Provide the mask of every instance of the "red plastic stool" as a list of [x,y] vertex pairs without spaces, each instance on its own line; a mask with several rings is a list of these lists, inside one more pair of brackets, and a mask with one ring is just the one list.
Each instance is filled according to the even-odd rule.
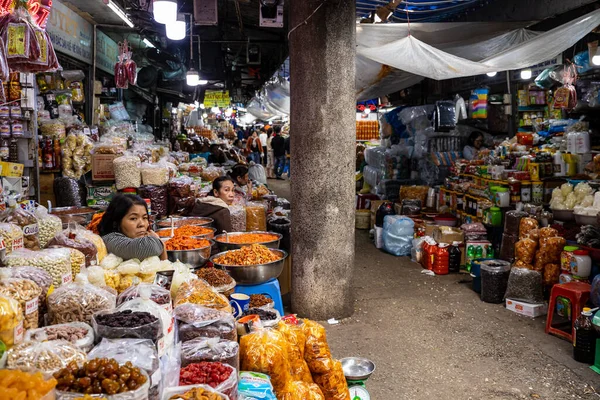
[[[551,290],[550,301],[548,311],[545,332],[573,342],[573,326],[575,321],[590,298],[591,285],[587,283],[573,281],[565,284],[555,284]],[[564,329],[557,328],[553,326],[553,318],[555,314],[558,296],[568,299],[570,303],[570,321],[564,320]]]

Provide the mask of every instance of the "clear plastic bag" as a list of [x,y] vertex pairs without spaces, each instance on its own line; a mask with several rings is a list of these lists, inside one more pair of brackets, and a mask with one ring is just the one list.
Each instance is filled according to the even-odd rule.
[[23,235],[24,247],[31,250],[40,250],[40,244],[38,238],[38,234],[39,230],[37,218],[31,213],[19,207],[10,207],[0,214],[0,222],[15,224],[21,228]]
[[205,338],[218,338],[233,341],[237,341],[237,332],[235,319],[231,313],[224,312],[194,304],[188,303],[177,306],[174,310],[174,315],[178,323],[178,330],[179,340],[183,342],[202,337]]
[[245,207],[241,206],[230,206],[229,209],[232,227],[234,232],[246,232],[246,211]]
[[544,284],[549,286],[554,284],[559,283],[559,279],[561,271],[559,264],[555,263],[549,263],[544,266],[543,271],[543,280]]
[[47,299],[50,324],[56,324],[72,322],[84,322],[91,324],[93,314],[102,311],[114,309],[116,304],[116,296],[104,289],[100,288],[88,283],[71,283],[57,288]]
[[313,374],[329,372],[333,366],[332,361],[331,352],[327,340],[325,327],[313,321],[304,318],[302,326],[301,325],[306,337],[305,355],[304,356],[310,370]]
[[507,299],[515,300],[533,304],[544,303],[542,275],[540,272],[528,269],[520,268],[512,268],[510,272],[507,289],[504,297]]
[[549,227],[539,228],[539,238],[541,239],[553,237],[557,237],[558,236],[558,232],[556,229]]
[[384,217],[383,236],[383,240],[384,248],[387,252],[396,256],[410,256],[412,247],[412,240],[414,237],[414,221],[410,218],[403,216],[389,215]]
[[171,312],[168,311],[162,306],[150,299],[151,295],[151,289],[145,286],[140,292],[140,297],[135,298],[120,305],[118,311],[127,310],[143,312],[148,312],[159,319],[162,330],[162,340],[165,346],[170,346],[174,340],[174,319]]
[[217,361],[231,366],[239,371],[240,355],[240,348],[237,342],[216,338],[197,338],[182,343],[181,350],[181,366],[184,367],[190,364],[205,361]]
[[266,220],[266,208],[263,203],[249,202],[245,208],[246,216],[246,231],[250,232],[253,231],[266,231],[267,227]]
[[539,228],[539,224],[537,220],[533,218],[527,217],[520,219],[519,232],[519,237],[522,239],[526,237],[530,230],[537,229]]
[[14,278],[7,278],[3,277],[0,281],[0,294],[10,297],[19,302],[24,317],[23,322],[24,329],[37,329],[39,322],[39,307],[38,303],[42,290],[34,281],[28,279]]
[[283,333],[288,343],[288,358],[290,365],[290,370],[291,376],[294,381],[302,381],[308,383],[312,383],[313,381],[308,365],[305,360],[305,354],[306,336],[303,330],[300,326],[281,321],[276,328]]
[[[229,399],[234,400],[238,399],[238,386],[237,370],[232,366],[218,362],[201,362],[188,365],[180,370],[180,385],[186,385],[190,383],[207,384],[218,392],[228,396]],[[221,368],[227,371],[230,375],[224,380],[217,384],[221,380],[214,376],[202,377],[197,372],[199,368]]]
[[86,353],[91,350],[94,344],[95,337],[93,328],[88,324],[81,322],[74,322],[63,324],[54,325],[27,331],[25,337],[25,341],[33,341],[42,342],[60,340],[65,340],[71,343]]
[[71,259],[71,268],[73,277],[75,277],[85,268],[86,264],[86,260],[85,255],[80,251],[72,248],[70,249]]
[[516,259],[525,263],[530,264],[532,263],[536,254],[537,244],[534,240],[527,238],[518,241],[515,246],[515,255]]
[[5,253],[7,255],[11,253],[15,250],[22,249],[24,246],[23,233],[19,226],[11,223],[0,223],[0,235],[4,241],[6,249]]
[[188,385],[186,386],[179,386],[165,389],[162,399],[165,400],[199,400],[203,399],[208,400],[231,400],[227,395],[221,393],[207,385]]
[[155,284],[141,283],[138,285],[130,287],[120,294],[117,299],[117,306],[134,299],[146,297],[164,309],[166,312],[171,313],[172,309],[172,301],[170,291]]
[[[150,379],[147,374],[144,370],[140,370],[141,374],[145,376],[147,380],[138,389],[112,395],[100,394],[99,400],[148,400],[149,398]],[[81,400],[83,396],[83,393],[67,392],[56,389],[56,400]]]
[[184,282],[177,291],[174,301],[175,306],[186,303],[191,303],[201,305],[205,307],[211,308],[225,312],[231,313],[232,309],[227,298],[216,291],[206,282],[200,279],[196,279],[188,282]]
[[123,259],[113,254],[109,254],[101,261],[100,265],[103,269],[112,270],[117,268],[123,261]]
[[113,326],[105,325],[100,319],[100,318],[125,312],[129,313],[134,312],[129,310],[111,310],[109,311],[101,311],[93,315],[92,324],[96,337],[112,339],[134,338],[141,339],[148,339],[156,342],[162,335],[161,321],[158,317],[154,317],[154,320],[138,326],[124,327]]
[[156,186],[142,185],[138,190],[138,195],[145,199],[150,199],[152,212],[156,212],[158,218],[162,218],[168,214],[168,194],[167,185],[161,186]]
[[130,155],[124,155],[124,156],[116,158],[113,162],[115,174],[116,188],[119,190],[126,188],[137,188],[141,186],[141,163],[139,157]]
[[505,233],[502,237],[502,241],[500,251],[499,258],[505,261],[513,262],[515,258],[515,246],[519,239],[517,235],[511,235]]
[[33,251],[25,249],[21,249],[14,251],[6,257],[5,264],[10,267],[33,266],[45,270],[52,276],[54,286],[57,287],[61,285],[72,281],[71,260],[70,250],[66,248],[53,248],[37,251]]
[[39,322],[38,326],[42,326],[45,314],[47,309],[46,304],[46,300],[49,290],[53,283],[52,278],[48,272],[36,267],[25,266],[21,267],[7,268],[5,272],[9,273],[11,277],[16,278],[28,279],[33,281],[40,287],[41,291],[38,299],[39,317]]
[[504,233],[512,235],[519,235],[519,232],[521,219],[528,216],[528,214],[522,211],[515,210],[511,210],[505,214],[505,218]]
[[169,169],[165,163],[161,164],[162,163],[157,164],[143,163],[141,166],[141,173],[142,181],[143,185],[147,185],[162,186],[167,184],[169,180]]
[[332,364],[332,368],[324,374],[315,374],[314,377],[315,382],[321,390],[325,400],[351,400],[349,389],[343,371],[341,362],[336,360]]
[[560,256],[566,244],[566,240],[561,237],[547,237],[540,240],[540,246],[536,256],[535,263],[535,270],[541,271],[546,264],[560,264]]
[[135,366],[146,372],[150,379],[148,396],[150,400],[156,400],[160,398],[161,382],[161,375],[159,359],[154,343],[150,340],[144,339],[111,339],[103,338],[101,342],[88,353],[88,360],[100,358],[110,358],[114,359],[120,364],[124,364],[129,361]]
[[[53,239],[48,242],[48,247],[64,247],[78,250],[85,255],[86,263],[87,267],[97,264],[97,249],[93,242],[90,241],[78,234],[77,230],[73,229],[68,229],[57,234]],[[70,261],[70,254],[69,259]]]
[[79,225],[74,225],[76,226],[70,228],[74,230],[78,236],[83,238],[93,243],[96,248],[97,252],[96,259],[97,257],[97,263],[101,263],[108,253],[106,246],[104,242],[100,236],[84,228]]
[[46,247],[47,243],[58,233],[62,231],[63,224],[60,218],[54,215],[48,213],[48,210],[42,206],[38,206],[34,214],[38,221],[39,232],[38,236],[41,247]]
[[47,374],[51,374],[65,367],[71,362],[75,362],[79,365],[83,364],[86,360],[86,353],[71,343],[65,340],[56,340],[54,341],[42,342],[28,341],[18,344],[8,351],[7,362],[6,367],[10,369],[18,369],[29,372],[35,372],[40,371]]
[[10,297],[0,295],[0,340],[9,348],[15,344],[20,343],[23,339],[24,328],[23,327],[23,313],[20,303]]
[[276,330],[266,329],[262,329],[252,333],[242,336],[240,340],[240,352],[241,370],[263,373],[269,376],[275,392],[279,392],[283,390],[287,382],[291,380],[287,349],[287,343],[284,334]]
[[278,393],[277,400],[326,400],[319,386],[313,383],[309,383],[302,381],[289,381],[286,385],[282,391]]

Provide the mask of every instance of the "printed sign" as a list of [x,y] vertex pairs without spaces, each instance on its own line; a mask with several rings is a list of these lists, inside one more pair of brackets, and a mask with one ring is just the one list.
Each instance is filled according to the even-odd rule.
[[91,50],[93,31],[92,25],[58,0],[54,0],[52,4],[53,8],[48,20],[46,30],[51,38],[54,49],[91,65],[93,56]]
[[203,104],[204,102],[205,107],[229,107],[230,103],[231,103],[228,89],[227,91],[222,91],[206,90],[204,99]]
[[114,76],[114,67],[118,59],[118,44],[113,40],[101,31],[97,31],[96,46],[96,56],[97,68],[102,70]]

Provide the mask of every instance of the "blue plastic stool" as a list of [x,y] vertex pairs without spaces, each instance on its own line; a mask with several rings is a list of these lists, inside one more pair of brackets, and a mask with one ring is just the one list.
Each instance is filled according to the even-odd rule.
[[274,301],[274,307],[280,314],[282,317],[284,314],[283,303],[281,294],[280,285],[277,279],[272,279],[268,281],[261,284],[251,285],[238,284],[235,288],[235,293],[242,293],[247,295],[258,294],[262,294],[270,298]]

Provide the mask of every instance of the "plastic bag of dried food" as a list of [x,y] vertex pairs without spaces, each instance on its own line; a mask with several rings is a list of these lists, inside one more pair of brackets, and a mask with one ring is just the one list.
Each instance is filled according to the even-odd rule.
[[552,237],[556,237],[558,236],[558,232],[556,229],[549,227],[539,228],[539,235],[540,239],[542,239]]
[[279,391],[277,396],[278,400],[326,400],[319,386],[313,383],[309,383],[302,381],[291,381],[285,384],[285,388],[280,392]]
[[533,239],[525,238],[518,241],[515,245],[515,255],[516,259],[528,264],[530,264],[533,262],[536,252],[537,244]]
[[196,279],[188,282],[184,282],[179,288],[175,297],[174,304],[176,306],[186,303],[191,303],[226,312],[231,313],[232,309],[227,298],[216,291],[206,282],[200,279]]
[[[190,385],[165,388],[162,398],[168,400],[231,400],[228,396],[207,385],[198,384],[196,385]],[[241,397],[237,400],[252,400],[252,398]],[[269,398],[265,398],[264,400],[269,400]],[[274,396],[271,400],[275,400]]]
[[10,274],[11,277],[31,280],[37,284],[40,288],[41,292],[38,298],[38,309],[39,313],[38,326],[42,326],[47,309],[46,304],[46,300],[49,290],[53,283],[52,278],[48,272],[36,267],[24,266],[23,267],[5,268],[2,270],[6,275]]
[[[217,362],[201,362],[195,363],[180,369],[180,379],[179,383],[183,385],[194,383],[206,383],[220,393],[225,395],[232,400],[238,400],[238,383],[237,370],[230,365]],[[211,371],[208,376],[202,376],[201,373],[207,371]]]
[[[161,323],[159,318],[147,312],[142,314],[138,313],[132,315],[133,311],[129,310],[105,310],[94,314],[92,320],[92,324],[96,336],[113,339],[130,338],[148,339],[156,342],[163,335]],[[126,320],[130,321],[131,325],[120,325]]]
[[152,185],[159,186],[166,185],[169,180],[169,169],[165,163],[152,164],[148,163],[142,163],[141,168],[142,183],[145,185]]
[[106,246],[104,242],[100,236],[78,225],[73,226],[69,227],[75,230],[76,234],[81,237],[93,243],[96,248],[97,252],[97,262],[101,263],[108,253]]
[[528,217],[527,217],[520,219],[519,232],[519,237],[522,239],[526,237],[529,232],[530,231],[534,229],[538,229],[539,227],[538,221],[536,219]]
[[138,195],[145,199],[150,199],[152,212],[156,212],[158,218],[162,218],[168,214],[167,185],[162,186],[158,186],[142,185],[138,190]]
[[[141,296],[128,301],[120,305],[117,311],[145,312],[158,319],[160,331],[157,338],[161,340],[165,347],[170,347],[174,340],[174,320],[171,313],[167,312],[164,308],[153,301],[149,299],[148,290],[142,291]],[[149,337],[140,337],[144,339]]]
[[42,206],[38,206],[34,213],[38,221],[39,232],[38,236],[41,247],[46,247],[47,243],[58,233],[62,231],[63,227],[61,219],[55,215],[49,214],[47,209]]
[[75,277],[84,269],[86,265],[86,261],[85,256],[81,251],[71,248],[70,247],[71,259],[71,268],[73,277]]
[[110,270],[116,269],[123,261],[123,259],[113,254],[108,254],[103,260],[100,264],[100,265],[103,269]]
[[39,297],[42,292],[41,288],[33,281],[28,279],[14,278],[7,278],[3,277],[0,281],[0,294],[10,297],[19,302],[23,313],[24,321],[23,323],[24,329],[36,329],[39,325]]
[[0,235],[4,241],[6,249],[5,255],[11,254],[10,253],[15,250],[22,249],[24,246],[23,233],[19,226],[14,224],[8,223],[0,223]]
[[250,371],[263,373],[270,376],[273,387],[276,392],[283,391],[286,383],[291,380],[287,350],[287,343],[284,334],[276,330],[266,329],[262,329],[241,337],[240,342],[240,353],[241,371]]
[[305,360],[306,360],[310,370],[313,374],[329,372],[333,366],[332,363],[331,351],[328,345],[325,328],[321,325],[313,321],[304,318],[302,326],[301,325],[306,337],[305,354]]
[[233,232],[246,232],[246,211],[245,207],[241,206],[230,206],[229,209]]
[[332,366],[331,370],[323,374],[314,374],[313,377],[315,382],[321,390],[325,399],[326,400],[351,400],[348,386],[343,371],[341,362],[336,360],[332,362]]
[[118,296],[117,301],[117,307],[124,303],[131,300],[147,296],[148,298],[169,313],[172,312],[171,296],[170,291],[155,284],[141,283],[138,285],[129,287]]
[[119,190],[126,188],[138,188],[141,184],[141,171],[140,173],[141,163],[139,157],[130,155],[124,155],[124,156],[113,159],[113,163],[115,174],[116,188]]
[[100,288],[88,283],[70,283],[57,288],[47,299],[50,324],[56,324],[72,322],[84,322],[91,324],[93,314],[101,311],[114,309],[116,305],[116,296],[104,289]]
[[525,237],[534,240],[537,244],[540,238],[540,234],[539,229],[532,229],[527,233]]
[[[81,235],[74,229],[68,229],[57,234],[53,239],[48,242],[48,247],[62,247],[71,248],[81,251],[85,256],[87,267],[97,264],[97,250],[95,245],[90,241]],[[70,261],[70,254],[69,259]]]
[[50,249],[45,249],[38,251],[33,251],[25,249],[21,249],[14,251],[6,257],[5,262],[6,266],[12,267],[31,266],[40,268],[46,271],[52,276],[54,286],[57,287],[64,283],[68,283],[72,281],[70,250],[65,248],[54,248]]
[[555,263],[549,263],[544,266],[543,271],[543,281],[545,285],[553,285],[559,283],[559,279],[561,271],[560,269],[560,265]]
[[293,380],[309,383],[313,382],[310,371],[304,357],[305,351],[306,337],[302,328],[297,325],[288,323],[284,321],[280,321],[277,326],[278,330],[283,333],[288,343],[288,357],[290,365],[290,372]]
[[520,268],[522,268],[532,270],[534,269],[534,266],[532,264],[523,262],[524,261],[516,260],[514,264],[513,263],[513,267]]
[[0,340],[9,348],[15,344],[20,343],[23,339],[23,335],[24,331],[23,326],[23,314],[22,309],[18,301],[15,300],[10,297],[0,295]]
[[509,262],[513,262],[515,257],[515,246],[519,239],[517,235],[503,234],[502,239],[499,258]]
[[20,227],[23,233],[23,237],[24,247],[31,250],[39,250],[40,246],[38,236],[39,228],[37,218],[31,213],[19,207],[10,207],[0,214],[0,222],[15,224]]
[[246,231],[250,232],[253,231],[266,231],[266,208],[263,203],[249,202],[245,208],[246,214]]
[[80,349],[71,343],[65,340],[56,340],[54,341],[42,342],[28,341],[18,344],[8,351],[6,367],[10,369],[19,369],[25,371],[35,372],[40,371],[47,374],[51,374],[65,367],[71,362],[75,362],[79,365],[83,364],[86,360],[86,354]]
[[182,343],[181,350],[181,365],[184,367],[190,364],[205,361],[217,361],[231,366],[239,370],[240,357],[239,350],[239,346],[237,342],[222,339],[218,338],[199,338],[190,340]]
[[111,339],[103,338],[101,342],[88,353],[88,360],[103,358],[115,359],[121,365],[130,362],[135,366],[146,372],[150,379],[150,388],[148,394],[149,400],[154,400],[159,399],[161,384],[160,361],[157,353],[156,346],[151,340],[143,339]]
[[237,332],[235,319],[231,313],[224,312],[194,304],[186,303],[175,307],[174,312],[174,316],[178,322],[178,330],[179,340],[183,342],[202,337],[205,338],[219,338],[237,342]]
[[540,240],[540,253],[543,253],[544,258],[548,259],[547,263],[559,263],[561,254],[566,244],[566,240],[562,237],[556,236],[554,237],[547,237]]
[[85,352],[91,350],[94,344],[94,332],[91,326],[82,322],[75,322],[63,324],[54,325],[27,331],[25,337],[25,341],[33,341],[42,342],[60,340],[65,340],[71,343]]
[[543,303],[544,299],[543,295],[542,272],[521,268],[512,268],[510,272],[507,289],[504,298],[514,300],[535,304]]
[[520,223],[521,219],[529,215],[523,211],[513,210],[509,211],[505,214],[505,218],[504,233],[506,234],[515,235],[519,235],[519,231]]

